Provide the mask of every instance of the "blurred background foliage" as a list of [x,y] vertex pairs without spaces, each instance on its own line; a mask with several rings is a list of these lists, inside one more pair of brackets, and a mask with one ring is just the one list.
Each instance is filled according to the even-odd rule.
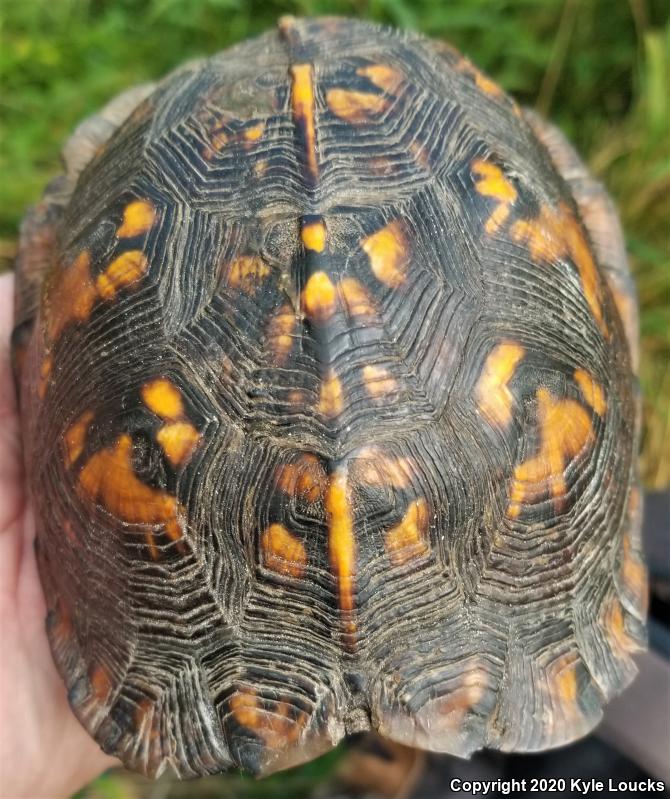
[[[26,206],[36,201],[48,179],[59,171],[58,148],[76,123],[126,87],[161,75],[187,58],[214,52],[273,25],[276,17],[287,12],[299,15],[336,14],[367,18],[411,28],[451,41],[523,103],[535,107],[562,127],[612,194],[620,210],[640,296],[643,355],[641,375],[645,406],[643,474],[647,488],[670,487],[670,4],[663,0],[237,0],[9,0],[0,6],[1,40],[0,257],[8,266],[15,250],[18,224]],[[158,790],[124,775],[105,776],[80,796],[113,799],[230,796],[307,796],[316,776],[332,768],[332,758],[261,784],[229,777],[190,785],[189,790],[164,785]]]

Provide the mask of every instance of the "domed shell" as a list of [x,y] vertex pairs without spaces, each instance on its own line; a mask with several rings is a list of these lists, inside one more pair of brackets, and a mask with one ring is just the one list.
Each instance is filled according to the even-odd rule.
[[465,756],[483,746],[523,752],[564,744],[589,731],[636,671],[630,654],[644,643],[645,570],[640,557],[635,360],[637,356],[635,299],[616,216],[606,195],[557,131],[516,104],[474,66],[447,45],[363,22],[283,19],[276,30],[125,94],[77,130],[65,149],[67,171],[24,222],[18,272],[16,352],[27,463],[37,521],[37,553],[47,602],[49,639],[74,712],[102,747],[133,769],[155,776],[168,767],[185,777],[239,767],[260,775],[307,760],[332,747],[347,733],[371,728],[403,744]]

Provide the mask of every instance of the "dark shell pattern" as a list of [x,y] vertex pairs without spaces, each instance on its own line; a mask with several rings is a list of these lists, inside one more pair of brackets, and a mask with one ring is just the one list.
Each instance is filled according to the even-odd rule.
[[104,749],[138,772],[196,776],[238,767],[261,776],[315,757],[350,733],[371,728],[402,744],[464,756],[484,746],[519,752],[557,746],[587,733],[636,672],[631,653],[644,646],[646,574],[640,555],[635,300],[615,215],[605,194],[557,131],[523,110],[453,48],[418,36],[352,20],[284,18],[277,30],[176,71],[161,82],[124,96],[78,129],[66,148],[67,174],[51,186],[23,226],[15,339],[27,460],[36,508],[38,560],[49,611],[47,625],[54,657],[76,715]]

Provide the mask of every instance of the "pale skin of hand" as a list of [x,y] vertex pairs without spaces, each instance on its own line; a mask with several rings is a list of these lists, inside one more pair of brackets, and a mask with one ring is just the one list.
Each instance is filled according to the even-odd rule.
[[53,664],[45,628],[46,605],[38,575],[34,549],[35,528],[26,494],[15,389],[10,363],[9,341],[13,320],[13,275],[2,275],[0,279],[0,795],[5,799],[65,799],[105,770],[119,762],[104,754],[75,718],[68,704],[64,685]]

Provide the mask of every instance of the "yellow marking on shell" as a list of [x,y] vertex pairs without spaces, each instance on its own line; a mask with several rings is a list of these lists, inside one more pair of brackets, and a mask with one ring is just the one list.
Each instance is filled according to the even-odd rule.
[[189,461],[201,438],[201,434],[190,422],[178,421],[163,425],[156,433],[156,438],[167,458],[173,466],[183,465]]
[[[154,526],[160,524],[171,541],[179,541],[183,535],[181,519],[182,510],[175,497],[165,492],[151,487],[139,480],[134,471],[132,461],[133,439],[127,434],[122,434],[113,446],[100,450],[90,457],[79,474],[79,484],[84,493],[91,499],[102,504],[109,513],[123,523]],[[153,531],[145,533],[152,558],[158,557]]]
[[148,200],[145,199],[141,200],[136,200],[128,204],[124,210],[123,215],[123,220],[117,231],[118,238],[130,238],[147,233],[154,223],[156,218],[156,210],[153,204]]
[[574,378],[580,389],[586,401],[591,407],[600,417],[604,417],[607,407],[605,396],[603,389],[587,371],[583,369],[577,369],[574,373]]
[[330,418],[334,418],[342,412],[344,405],[344,398],[343,389],[340,381],[333,371],[331,370],[326,378],[322,381],[319,398],[318,409],[321,413]]
[[278,489],[290,496],[299,496],[311,503],[315,502],[322,498],[327,484],[327,477],[324,469],[318,458],[310,453],[305,453],[292,463],[279,465],[275,473],[275,483]]
[[357,74],[368,79],[379,88],[388,93],[394,93],[404,80],[404,75],[398,70],[388,65],[380,64],[375,64],[358,68],[356,71]]
[[298,578],[302,576],[307,562],[307,555],[305,546],[299,539],[280,524],[272,524],[266,529],[261,538],[261,547],[264,566],[270,570],[284,575]]
[[636,607],[646,614],[649,599],[647,570],[634,549],[630,533],[627,531],[623,538],[621,564],[620,571],[623,587],[633,599]]
[[64,328],[71,322],[82,322],[88,319],[98,295],[97,291],[92,279],[90,269],[90,254],[86,251],[82,251],[77,257],[73,263],[61,271],[47,291],[45,310],[47,329],[47,336],[50,341],[58,338]]
[[301,232],[301,239],[305,249],[317,252],[321,252],[325,249],[327,234],[326,228],[323,220],[317,220],[303,225]]
[[567,256],[573,261],[579,273],[585,298],[603,336],[608,339],[609,332],[605,323],[601,302],[600,280],[595,262],[581,225],[567,206],[562,203],[555,209],[545,204],[541,207],[539,217],[529,220],[519,220],[511,227],[511,235],[514,240],[527,246],[533,260],[551,264]]
[[398,386],[397,382],[389,370],[375,365],[370,365],[363,368],[363,378],[365,382],[365,387],[369,395],[374,399],[379,399],[383,398],[397,390]]
[[53,357],[50,353],[44,356],[44,357],[40,365],[40,377],[38,385],[38,395],[42,400],[45,397],[49,381],[53,368]]
[[306,160],[309,171],[314,179],[318,176],[317,144],[316,139],[314,81],[313,66],[309,64],[295,64],[289,67],[292,81],[291,94],[291,107],[295,123],[303,129],[306,152],[305,153]]
[[167,378],[156,378],[144,384],[141,389],[141,398],[151,411],[165,420],[175,421],[184,414],[184,408],[181,393],[177,387]]
[[436,720],[438,727],[453,730],[461,729],[465,716],[485,697],[489,683],[489,676],[486,670],[481,666],[475,666],[463,674],[456,687],[438,701],[437,709],[439,716],[439,721]]
[[536,395],[538,406],[538,421],[541,433],[541,445],[537,455],[528,459],[516,467],[510,494],[510,503],[507,510],[507,515],[512,518],[517,518],[521,510],[521,503],[534,501],[538,494],[549,492],[555,498],[561,498],[566,492],[564,469],[571,460],[593,441],[593,433],[589,413],[577,402],[570,400],[556,400],[546,388],[539,388]]
[[236,289],[240,290],[249,295],[253,295],[271,272],[271,268],[261,257],[254,255],[241,256],[233,260],[229,267],[228,276],[228,281],[229,285]]
[[362,248],[369,258],[371,268],[374,274],[379,281],[391,288],[396,288],[406,280],[409,260],[408,251],[409,247],[400,221],[396,219],[375,233],[361,240]]
[[356,569],[356,542],[354,528],[354,519],[348,489],[348,475],[346,467],[339,467],[332,476],[328,485],[325,502],[328,526],[329,556],[331,566],[337,582],[339,607],[343,615],[343,625],[346,633],[351,634],[356,628],[352,615],[354,608],[354,584]]
[[94,417],[94,413],[90,410],[86,410],[74,421],[66,431],[64,435],[64,442],[68,463],[72,464],[79,458],[84,449],[89,426]]
[[332,316],[336,308],[337,294],[335,286],[325,272],[319,271],[310,276],[302,292],[302,299],[305,312],[312,320],[323,322]]
[[309,716],[305,711],[300,710],[285,700],[279,700],[259,699],[252,690],[248,689],[244,691],[238,691],[229,699],[229,706],[237,723],[250,730],[261,739],[266,748],[273,750],[280,751],[286,749],[297,741],[307,723]]
[[264,122],[258,122],[258,123],[242,129],[241,134],[243,140],[249,144],[254,144],[261,139],[265,131],[266,126]]
[[292,307],[288,304],[284,304],[275,313],[271,318],[267,328],[267,337],[270,350],[278,365],[283,365],[286,361],[293,347],[297,323],[295,313]]
[[90,688],[93,695],[99,704],[104,705],[106,702],[112,690],[112,681],[106,669],[102,665],[97,665],[89,671],[89,678]]
[[338,289],[343,302],[348,312],[352,316],[372,316],[377,315],[377,309],[369,293],[366,289],[358,280],[348,277],[344,277],[338,285]]
[[611,643],[614,650],[617,655],[624,658],[629,654],[640,650],[641,646],[626,630],[624,611],[620,601],[616,597],[612,597],[610,601],[605,604],[602,621],[604,629],[608,632],[608,638]]
[[390,486],[396,489],[405,489],[410,485],[416,472],[416,466],[413,460],[407,457],[391,457],[379,447],[369,446],[359,451],[352,465],[352,471],[355,471],[356,478],[365,484],[378,487],[386,487]]
[[516,342],[507,341],[499,344],[491,351],[486,360],[483,371],[475,388],[475,396],[479,408],[488,421],[502,428],[506,428],[512,419],[512,410],[514,399],[508,385],[525,353],[524,348]]
[[485,230],[488,235],[494,235],[508,219],[513,204],[517,198],[517,192],[514,186],[506,177],[500,167],[493,163],[482,159],[476,159],[472,164],[472,171],[475,176],[475,189],[480,195],[497,200],[498,204],[485,223]]
[[495,98],[502,98],[504,93],[500,86],[482,72],[469,61],[463,58],[456,66],[459,71],[472,77],[477,87],[486,94]]
[[429,523],[428,505],[425,499],[421,498],[410,504],[403,518],[399,524],[385,532],[385,547],[392,564],[396,566],[401,566],[411,560],[425,556],[430,550],[426,539]]
[[124,288],[137,282],[145,275],[148,268],[148,261],[146,255],[137,249],[123,253],[111,262],[103,273],[99,275],[96,281],[96,288],[101,299],[108,300],[114,299],[118,290]]
[[329,89],[326,94],[326,101],[331,112],[341,119],[352,124],[364,124],[386,111],[390,106],[388,99],[383,95],[369,92],[341,89]]

